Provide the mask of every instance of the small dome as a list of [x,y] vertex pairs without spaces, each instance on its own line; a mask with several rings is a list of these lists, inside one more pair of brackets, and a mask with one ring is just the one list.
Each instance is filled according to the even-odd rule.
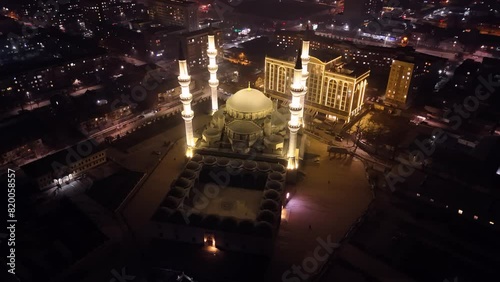
[[203,156],[199,154],[194,155],[191,159],[191,161],[197,162],[201,162],[203,160]]
[[191,180],[188,179],[183,177],[179,177],[174,183],[174,186],[186,189],[192,186],[192,184]]
[[268,176],[268,177],[270,180],[283,181],[284,179],[283,175],[281,173],[275,171],[271,172]]
[[239,120],[234,120],[234,121],[226,125],[228,126],[229,131],[238,134],[246,134],[244,135],[256,134],[260,132],[262,130],[260,126],[259,126],[255,123],[251,121]]
[[241,90],[237,92],[228,99],[226,103],[226,109],[230,115],[233,111],[238,112],[243,114],[254,113],[262,113],[264,116],[272,112],[273,108],[273,104],[271,100],[263,94],[260,90],[250,88],[246,88]]
[[210,165],[210,166],[215,164],[217,160],[214,156],[206,156],[203,161],[204,164],[209,165]]
[[186,190],[178,187],[172,187],[168,193],[168,197],[169,196],[180,199],[185,197],[186,195]]
[[260,211],[256,219],[259,222],[263,221],[266,222],[271,223],[269,224],[274,225],[276,221],[276,217],[274,213],[272,211],[264,209]]
[[193,170],[192,170],[187,169],[183,171],[180,175],[180,177],[181,177],[191,180],[195,179],[197,175]]
[[264,192],[264,198],[267,199],[273,200],[277,202],[279,202],[281,197],[280,193],[275,190],[269,189]]
[[280,164],[273,164],[272,166],[272,170],[280,173],[285,173],[286,170],[284,166]]
[[203,133],[203,135],[210,137],[215,137],[221,134],[221,131],[220,130],[216,128],[210,127],[211,128],[207,128]]
[[250,160],[246,160],[244,163],[243,167],[247,170],[253,170],[257,167],[257,163],[254,161]]
[[280,182],[273,180],[269,180],[271,181],[267,181],[266,186],[267,189],[270,189],[275,190],[279,192],[283,190],[282,185]]
[[227,166],[229,164],[230,160],[226,158],[220,157],[221,158],[217,158],[217,165],[220,166]]
[[268,199],[266,199],[262,201],[260,208],[263,210],[269,210],[273,212],[277,212],[280,211],[280,206],[276,201]]
[[162,206],[172,209],[176,209],[181,205],[182,201],[181,199],[173,197],[174,196],[169,196],[167,197],[166,197],[162,204]]
[[243,163],[241,160],[237,159],[231,159],[229,163],[230,167],[234,168],[238,168],[242,167]]
[[271,224],[267,222],[263,221],[259,221],[261,222],[256,223],[255,228],[255,233],[259,236],[265,237],[269,238],[273,236],[273,228]]
[[259,162],[258,165],[258,170],[261,171],[266,172],[264,171],[269,171],[271,168],[270,164],[265,162]]
[[196,162],[190,161],[186,166],[186,168],[191,170],[196,171],[200,169],[201,169],[201,165],[200,164]]

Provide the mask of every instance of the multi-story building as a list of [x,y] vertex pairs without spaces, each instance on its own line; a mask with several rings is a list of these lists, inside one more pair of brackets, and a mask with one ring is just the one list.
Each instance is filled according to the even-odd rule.
[[412,88],[412,75],[415,66],[413,62],[409,62],[401,60],[394,60],[391,69],[386,91],[386,102],[390,104],[395,104],[396,106],[405,107],[408,105],[411,100]]
[[22,167],[26,174],[35,181],[41,190],[56,186],[75,179],[87,171],[104,163],[107,161],[106,152],[105,148],[101,146],[93,139],[85,141],[28,164]]
[[10,71],[0,71],[0,95],[14,95],[18,96],[27,95],[63,88],[71,85],[76,79],[89,78],[95,79],[97,75],[104,71],[107,58],[107,52],[103,49],[96,49],[95,51],[70,58],[71,57],[62,58],[57,60],[40,63],[33,65],[22,65]]
[[186,57],[190,70],[195,72],[199,70],[205,70],[208,65],[207,47],[208,45],[208,36],[210,32],[213,32],[215,36],[215,44],[217,49],[220,49],[222,44],[221,38],[221,30],[213,28],[206,29],[200,30],[184,33],[179,36],[179,40],[184,48],[184,53]]
[[[315,34],[310,34],[310,47],[312,51],[327,50],[342,55],[344,61],[354,66],[371,69],[370,77],[374,78],[378,81],[387,81],[390,73],[393,60],[401,56],[418,57],[419,63],[417,66],[419,75],[426,73],[431,74],[437,73],[441,64],[445,60],[433,56],[417,53],[413,47],[397,47],[395,48],[354,44],[353,42],[337,40],[337,39],[320,36]],[[276,47],[285,52],[295,50],[300,46],[303,36],[303,32],[287,31],[276,31]],[[383,89],[384,85],[379,86]],[[435,63],[440,61],[437,65]]]
[[127,53],[131,52],[135,55],[149,61],[175,58],[178,44],[177,40],[177,36],[184,28],[177,26],[164,26],[160,24],[149,21],[137,20],[133,20],[124,25],[120,24],[109,27],[109,31],[103,44],[116,50],[120,50]]
[[[383,75],[388,75],[393,60],[397,55],[397,54],[410,49],[382,47],[363,45],[358,45],[348,41],[325,37],[314,34],[310,34],[310,47],[312,51],[327,50],[342,55],[344,61],[359,67],[364,67],[369,68],[372,72],[372,74]],[[275,33],[276,39],[276,46],[286,52],[297,49],[300,45],[303,37],[303,33],[294,31],[278,31]]]
[[[323,52],[319,52],[312,50],[308,67],[309,76],[307,82],[307,93],[305,97],[305,113],[313,115],[317,113],[331,119],[336,120],[338,119],[347,122],[361,110],[364,102],[364,96],[370,71],[366,68],[352,67],[347,66],[340,55],[336,56]],[[265,57],[265,75],[264,92],[272,98],[277,99],[286,104],[290,99],[290,90],[291,80],[293,76],[294,63],[292,58]]]
[[100,31],[103,25],[107,23],[108,25],[113,14],[112,10],[112,6],[118,2],[117,0],[81,0],[80,5],[84,17],[84,21],[88,26],[86,27],[96,31]]
[[370,19],[379,15],[383,7],[383,0],[349,0],[344,2],[344,11],[343,9],[344,16],[348,22],[355,26],[361,23],[365,20]]
[[443,66],[445,60],[437,57],[423,54],[416,54],[412,56],[406,55],[407,56],[402,55],[393,60],[385,94],[385,102],[400,108],[408,108],[416,97],[417,92],[422,85],[432,83],[438,75],[439,71]]
[[185,27],[187,30],[192,31],[199,29],[199,20],[198,11],[199,5],[195,2],[183,0],[150,0],[150,11],[152,15],[153,19],[165,25],[176,25]]

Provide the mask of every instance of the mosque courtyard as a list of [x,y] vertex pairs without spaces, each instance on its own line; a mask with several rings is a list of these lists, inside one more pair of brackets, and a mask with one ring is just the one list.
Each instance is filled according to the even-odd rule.
[[[327,145],[309,137],[306,152],[318,156],[319,162],[308,161],[300,167],[301,175],[299,182],[292,187],[295,191],[287,205],[287,218],[282,221],[276,241],[272,258],[265,274],[265,281],[282,281],[282,275],[294,265],[300,266],[306,258],[311,257],[318,244],[318,239],[334,242],[339,241],[368,206],[372,196],[365,174],[365,168],[362,162],[349,156],[337,159],[330,159],[327,152]],[[167,193],[173,180],[177,178],[185,163],[183,144],[183,123],[166,130],[162,134],[141,143],[130,153],[119,156],[122,163],[127,166],[138,170],[150,172],[140,188],[124,208],[122,214],[143,248],[147,248],[150,240],[147,230],[150,219]],[[151,155],[151,150],[161,149],[165,139],[176,141],[171,149],[160,156]],[[202,276],[211,274],[197,269],[200,265],[186,262],[184,271]],[[193,122],[195,130],[202,129],[210,117],[206,115],[198,115]],[[215,267],[206,268],[206,272],[224,273],[225,269],[218,269],[216,263]],[[219,254],[218,258],[223,260],[224,256]],[[289,278],[295,277],[291,274]]]

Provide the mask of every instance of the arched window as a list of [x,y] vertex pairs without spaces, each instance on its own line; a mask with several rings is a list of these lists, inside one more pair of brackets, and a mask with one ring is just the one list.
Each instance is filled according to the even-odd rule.
[[281,66],[279,67],[278,68],[278,80],[277,88],[276,86],[278,92],[285,93],[286,73],[285,68]]
[[325,93],[326,98],[325,101],[325,105],[329,107],[334,107],[335,105],[336,98],[335,96],[337,91],[336,90],[338,84],[336,80],[334,79],[330,79],[328,82],[327,89]]
[[276,78],[275,75],[275,65],[273,64],[269,64],[268,71],[269,71],[268,80],[268,89],[270,90],[274,90],[274,82]]

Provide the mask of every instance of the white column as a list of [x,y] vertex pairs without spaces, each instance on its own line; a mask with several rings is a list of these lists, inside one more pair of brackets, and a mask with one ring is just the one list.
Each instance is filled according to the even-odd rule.
[[181,87],[181,92],[180,99],[183,105],[182,116],[185,122],[186,144],[189,152],[195,146],[194,141],[192,124],[192,120],[194,116],[194,113],[191,108],[192,95],[191,94],[189,88],[191,78],[188,73],[186,60],[179,60],[179,67],[180,75],[178,76],[178,80]]
[[208,46],[207,53],[209,60],[208,70],[210,74],[209,83],[211,90],[212,112],[218,111],[218,93],[217,89],[219,82],[217,78],[217,74],[218,66],[216,62],[217,50],[215,47],[215,39],[214,35],[208,35]]

